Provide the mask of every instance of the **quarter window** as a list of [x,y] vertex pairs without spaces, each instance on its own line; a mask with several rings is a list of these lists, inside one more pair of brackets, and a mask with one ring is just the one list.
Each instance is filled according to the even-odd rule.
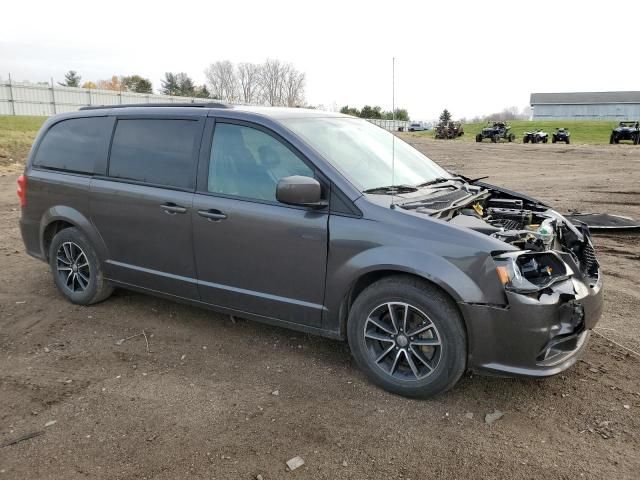
[[275,202],[276,187],[279,180],[284,177],[298,175],[313,177],[313,170],[287,147],[272,136],[257,129],[241,125],[218,123],[215,128],[209,166],[208,187],[209,192]]
[[[40,144],[33,162],[35,166],[79,173],[104,173],[104,166],[108,152],[109,140],[112,132],[111,121],[108,117],[88,117],[65,120],[57,123],[48,130]],[[101,165],[103,172],[97,172]]]
[[124,119],[117,122],[109,163],[109,176],[154,184],[187,189],[193,188],[195,171],[195,150],[200,130],[198,121],[165,119]]

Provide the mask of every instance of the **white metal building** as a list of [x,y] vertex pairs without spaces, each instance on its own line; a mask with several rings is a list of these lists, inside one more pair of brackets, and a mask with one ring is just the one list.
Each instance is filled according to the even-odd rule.
[[530,102],[532,107],[534,120],[554,120],[558,119],[583,120],[640,120],[640,91],[618,91],[614,92],[578,92],[556,93],[532,93]]

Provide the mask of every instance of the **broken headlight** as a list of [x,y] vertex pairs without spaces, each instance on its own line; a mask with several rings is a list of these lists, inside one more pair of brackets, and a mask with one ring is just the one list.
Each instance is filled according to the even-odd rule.
[[506,289],[521,293],[530,293],[542,290],[559,281],[569,278],[573,273],[569,267],[555,254],[551,252],[508,252],[493,257],[499,279]]

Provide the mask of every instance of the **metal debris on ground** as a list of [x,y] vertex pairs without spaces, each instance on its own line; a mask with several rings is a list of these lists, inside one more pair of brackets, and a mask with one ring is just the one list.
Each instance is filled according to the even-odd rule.
[[499,420],[504,416],[504,412],[495,409],[493,413],[487,413],[485,416],[485,422],[490,425]]

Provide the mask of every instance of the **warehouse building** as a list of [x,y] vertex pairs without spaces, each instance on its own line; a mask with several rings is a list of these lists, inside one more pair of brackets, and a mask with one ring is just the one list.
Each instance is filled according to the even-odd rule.
[[578,92],[556,93],[532,93],[530,103],[533,111],[532,115],[534,120],[554,120],[558,119],[585,120],[640,120],[640,91],[618,91],[616,92]]

